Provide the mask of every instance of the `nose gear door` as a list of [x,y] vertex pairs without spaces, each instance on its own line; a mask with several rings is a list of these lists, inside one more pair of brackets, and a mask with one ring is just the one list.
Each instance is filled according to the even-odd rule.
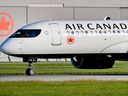
[[52,45],[61,45],[61,32],[58,24],[56,23],[50,23],[49,25],[51,30],[52,36]]

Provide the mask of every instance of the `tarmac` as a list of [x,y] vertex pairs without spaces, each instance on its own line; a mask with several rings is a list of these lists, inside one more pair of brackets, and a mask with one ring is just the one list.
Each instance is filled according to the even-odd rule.
[[127,81],[128,79],[128,75],[35,75],[31,76],[21,75],[9,75],[7,76],[0,76],[0,81],[6,82],[7,81],[49,81],[47,82],[52,81],[50,82],[54,81],[52,82],[57,81],[61,81],[59,82],[64,81],[68,81],[83,80],[93,80],[108,81],[112,80],[117,81]]

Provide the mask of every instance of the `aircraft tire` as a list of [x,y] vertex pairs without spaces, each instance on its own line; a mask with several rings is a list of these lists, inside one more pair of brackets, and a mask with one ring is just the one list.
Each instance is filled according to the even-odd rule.
[[28,68],[27,70],[26,68],[26,75],[34,75],[34,70],[32,68]]

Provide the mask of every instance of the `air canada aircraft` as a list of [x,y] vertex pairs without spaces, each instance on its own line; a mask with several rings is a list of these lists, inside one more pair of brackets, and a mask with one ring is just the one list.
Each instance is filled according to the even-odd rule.
[[84,69],[99,69],[112,68],[114,64],[115,60],[128,60],[128,21],[124,20],[112,20],[106,19],[104,20],[92,20],[82,21],[84,20],[78,21],[74,20],[64,21],[41,21],[30,24],[27,25],[18,30],[8,38],[4,41],[0,47],[0,50],[5,53],[12,56],[22,57],[24,62],[28,62],[29,67],[27,69],[25,74],[30,75],[34,74],[32,63],[37,61],[38,58],[71,58],[71,61],[73,65],[77,68]]

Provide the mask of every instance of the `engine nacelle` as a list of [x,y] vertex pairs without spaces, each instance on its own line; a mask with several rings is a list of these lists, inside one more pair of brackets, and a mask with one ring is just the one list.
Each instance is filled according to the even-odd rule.
[[71,58],[71,61],[74,67],[82,69],[99,69],[112,68],[115,62],[115,59],[112,57],[107,55],[105,56],[90,56],[80,57],[78,56]]

